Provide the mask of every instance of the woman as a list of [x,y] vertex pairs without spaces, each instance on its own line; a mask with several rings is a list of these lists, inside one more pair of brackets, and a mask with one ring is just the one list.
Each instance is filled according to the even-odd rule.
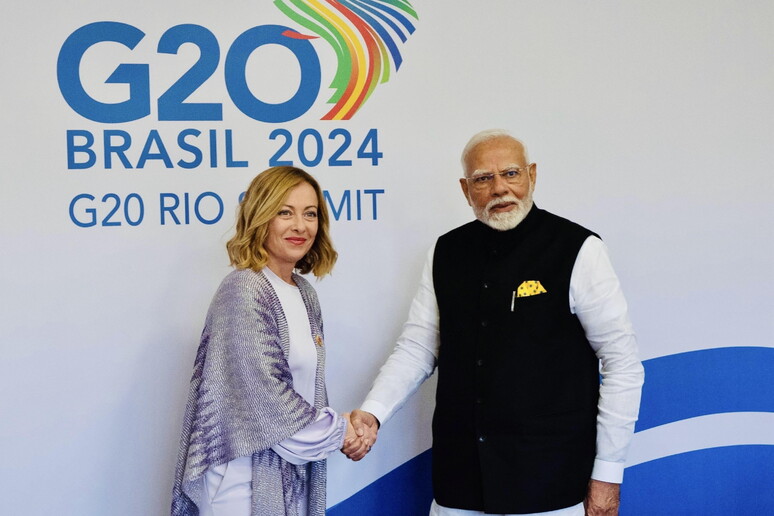
[[222,281],[209,309],[194,366],[181,441],[172,502],[172,515],[231,516],[268,515],[323,515],[325,511],[325,457],[357,438],[346,414],[339,416],[328,406],[324,377],[324,342],[320,308],[314,288],[294,270],[321,277],[330,272],[338,256],[330,241],[328,214],[319,185],[308,173],[293,167],[273,167],[259,174],[251,183],[240,205],[235,236],[226,244],[231,263],[236,268]]

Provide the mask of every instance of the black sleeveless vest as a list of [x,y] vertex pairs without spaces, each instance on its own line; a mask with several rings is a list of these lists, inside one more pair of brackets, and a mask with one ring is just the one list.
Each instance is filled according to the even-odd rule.
[[[576,316],[569,311],[569,286],[572,269],[581,245],[593,232],[535,207],[515,229],[501,233],[475,220],[440,237],[436,245],[433,266],[433,279],[440,317],[440,344],[436,406],[433,421],[433,483],[435,500],[443,506],[496,513],[527,513],[548,511],[575,505],[584,499],[595,456],[596,422],[599,382],[598,361]],[[518,297],[519,285],[530,295]]]

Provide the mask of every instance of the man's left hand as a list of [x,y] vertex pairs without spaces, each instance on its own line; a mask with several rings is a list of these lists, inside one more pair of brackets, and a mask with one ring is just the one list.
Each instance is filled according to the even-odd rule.
[[591,479],[589,483],[586,499],[584,500],[585,516],[617,516],[620,503],[620,484],[604,482]]

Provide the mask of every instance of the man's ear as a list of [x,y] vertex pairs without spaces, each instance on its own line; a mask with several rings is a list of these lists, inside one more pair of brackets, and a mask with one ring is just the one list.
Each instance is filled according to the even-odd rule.
[[461,178],[459,181],[464,195],[469,205],[472,206],[469,194],[469,187],[468,182],[465,178]]

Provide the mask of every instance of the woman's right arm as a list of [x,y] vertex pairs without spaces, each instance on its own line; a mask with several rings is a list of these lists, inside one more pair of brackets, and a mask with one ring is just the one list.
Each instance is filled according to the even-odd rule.
[[324,459],[332,453],[342,448],[344,442],[357,437],[349,420],[348,414],[339,415],[329,407],[325,407],[320,411],[316,420],[289,437],[273,446],[272,449],[285,460],[293,464],[300,464]]

